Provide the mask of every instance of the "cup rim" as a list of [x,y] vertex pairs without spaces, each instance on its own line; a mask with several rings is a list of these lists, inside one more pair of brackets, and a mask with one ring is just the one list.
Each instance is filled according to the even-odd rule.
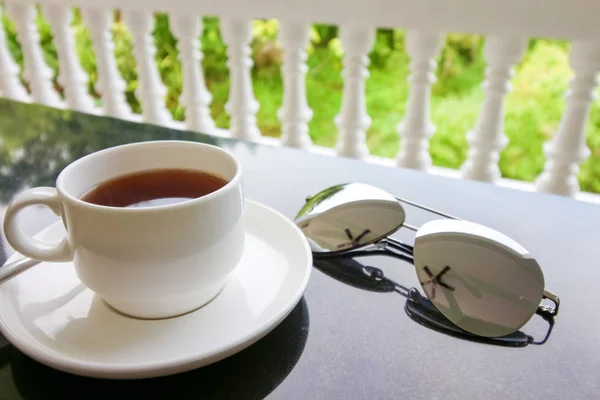
[[[72,162],[59,173],[56,182],[56,188],[62,200],[77,206],[99,211],[122,213],[134,213],[138,214],[155,212],[161,210],[170,210],[186,208],[201,204],[232,190],[238,186],[242,175],[242,168],[240,162],[230,151],[218,146],[204,143],[180,140],[158,140],[156,141],[150,141],[130,143],[107,148],[91,153]],[[171,144],[208,148],[221,153],[232,161],[235,166],[235,175],[222,187],[215,191],[201,197],[191,199],[173,204],[154,206],[137,207],[131,208],[100,205],[86,202],[68,192],[64,186],[65,176],[73,169],[77,168],[78,165],[85,160],[102,157],[107,153],[124,148],[168,145]]]

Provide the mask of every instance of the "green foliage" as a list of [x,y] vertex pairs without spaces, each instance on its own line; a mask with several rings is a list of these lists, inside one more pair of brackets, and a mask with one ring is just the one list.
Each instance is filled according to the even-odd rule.
[[372,50],[369,55],[372,66],[381,69],[385,69],[388,61],[395,53],[403,52],[404,48],[404,31],[397,29],[381,29],[376,32],[376,39]]
[[14,24],[3,12],[1,20],[3,26],[5,30],[6,41],[8,46],[8,48],[14,59],[17,64],[23,69],[23,55],[22,50],[16,38],[16,29]]
[[316,46],[323,47],[327,47],[327,46],[331,40],[338,38],[338,27],[331,25],[321,25],[314,25],[312,28],[312,41]]
[[438,96],[443,98],[448,96],[465,94],[477,88],[482,83],[485,66],[485,60],[482,53],[483,49],[483,38],[477,35],[451,34],[446,36],[445,45],[442,50],[439,58],[437,74],[438,78],[432,89],[434,96]]
[[86,26],[82,22],[81,11],[77,8],[73,13],[73,19],[71,27],[75,38],[75,47],[82,67],[89,77],[88,82],[88,89],[97,101],[101,105],[100,96],[95,89],[95,85],[98,79],[98,75],[96,65],[97,61],[96,56],[92,49],[92,43],[89,31]]
[[[531,181],[541,172],[545,160],[542,150],[543,145],[556,131],[565,103],[564,96],[572,73],[568,64],[569,43],[561,40],[532,39],[522,60],[516,67],[516,75],[512,81],[514,91],[509,94],[505,106],[504,130],[510,142],[502,152],[499,163],[503,176]],[[438,59],[437,80],[432,89],[431,118],[437,129],[430,143],[430,152],[435,165],[458,169],[466,158],[468,147],[465,135],[475,124],[482,102],[482,87],[486,65],[483,53],[485,37],[466,34],[448,34]],[[373,121],[366,135],[371,153],[386,157],[394,157],[400,147],[397,128],[404,115],[409,91],[408,77],[410,60],[405,51],[405,31],[400,29],[379,29],[370,54],[370,75],[366,83],[366,108]],[[337,26],[313,25],[311,31],[307,63],[309,68],[306,78],[308,104],[313,111],[309,134],[316,144],[334,146],[338,135],[333,119],[340,112],[343,87],[342,64],[344,53]],[[279,27],[278,20],[253,20],[252,56],[254,63],[252,71],[254,92],[260,106],[257,116],[259,127],[264,135],[278,137],[281,133],[281,124],[277,116],[283,97],[283,83],[281,74],[282,50],[277,38]],[[203,55],[202,64],[206,86],[212,95],[211,112],[218,127],[229,128],[229,117],[225,109],[229,94],[229,80],[227,62],[227,47],[222,39],[218,18],[204,18],[199,40]],[[179,100],[183,85],[182,71],[177,42],[169,28],[169,17],[158,13],[152,34],[156,48],[155,56],[159,74],[167,89],[165,103],[176,120],[185,119],[185,109]],[[117,11],[111,29],[118,68],[126,84],[125,95],[134,112],[140,113],[143,106],[136,97],[137,71],[130,32]],[[600,102],[594,102],[591,108],[587,142],[592,154],[581,166],[580,181],[583,189],[600,193]],[[83,68],[89,76],[89,91],[100,104],[100,94],[94,90],[98,79],[96,60],[89,32],[83,23],[79,11],[75,9],[72,25],[77,53]],[[50,27],[39,13],[36,19],[45,60],[54,72],[55,85],[61,93],[63,89],[57,81],[59,66]],[[3,15],[2,23],[6,32],[8,47],[18,65],[23,69],[23,57],[13,22]]]
[[226,65],[227,58],[226,53],[227,48],[222,39],[220,32],[219,20],[216,18],[203,18],[203,24],[204,28],[201,37],[202,51],[204,56],[202,65],[205,73],[210,82],[215,81],[224,81],[228,79],[228,69]]
[[154,41],[156,48],[155,58],[158,66],[159,74],[167,89],[166,104],[172,115],[175,120],[184,120],[184,108],[179,102],[179,98],[181,94],[183,85],[182,74],[182,67],[178,55],[177,42],[170,29],[168,17],[164,13],[156,16],[155,26],[153,31]]

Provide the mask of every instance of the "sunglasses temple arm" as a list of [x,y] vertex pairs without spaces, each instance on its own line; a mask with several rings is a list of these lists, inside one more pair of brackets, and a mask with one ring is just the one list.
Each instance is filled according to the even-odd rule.
[[547,314],[553,318],[553,317],[557,316],[559,311],[560,301],[559,297],[555,294],[544,289],[543,298],[551,301],[555,305],[552,307],[545,305],[540,305],[536,313],[537,313],[543,317],[543,314]]
[[412,256],[414,252],[414,247],[404,243],[390,237],[389,237],[381,241],[384,243],[390,248],[406,253],[408,255]]
[[417,232],[418,230],[418,228],[412,225],[405,223],[401,226],[404,228],[410,230],[414,232]]
[[[414,265],[414,260],[412,256],[412,246],[406,245],[403,243],[387,237],[385,243],[388,247],[371,251],[364,251],[370,255],[379,254],[388,256],[399,259]],[[416,288],[408,288],[395,282],[394,281],[395,286],[394,291],[411,301],[416,299],[415,298],[420,295]],[[392,250],[394,248],[399,251],[404,253],[398,253]],[[394,244],[390,245],[391,240]],[[405,254],[410,251],[409,255]],[[395,248],[396,245],[400,248]]]
[[401,197],[394,196],[398,201],[415,207],[444,217],[450,219],[458,220],[460,219],[451,215],[420,204],[418,203],[413,202]]
[[380,248],[372,250],[359,250],[351,251],[342,254],[336,255],[331,258],[352,258],[357,257],[370,256],[383,255],[388,256],[402,260],[412,264],[414,262],[412,256],[407,255],[403,253],[398,253],[391,250],[387,248]]
[[544,337],[541,341],[536,341],[533,337],[529,336],[529,344],[536,345],[543,345],[547,342],[550,337],[554,327],[555,323],[555,322],[554,318],[548,319],[543,318],[548,322],[549,327]]
[[544,337],[541,341],[535,341],[532,337],[529,344],[538,345],[542,345],[546,343],[550,336],[554,327],[555,323],[555,318],[558,313],[559,308],[560,304],[560,300],[558,296],[544,289],[543,299],[549,300],[554,303],[554,307],[546,305],[540,305],[536,311],[536,314],[542,317],[550,325]]

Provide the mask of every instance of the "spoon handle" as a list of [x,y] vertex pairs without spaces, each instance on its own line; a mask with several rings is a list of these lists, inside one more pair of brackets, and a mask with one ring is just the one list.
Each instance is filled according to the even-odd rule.
[[40,263],[40,261],[35,260],[28,258],[22,258],[22,259],[6,264],[0,268],[0,284],[1,284],[15,276],[19,274]]

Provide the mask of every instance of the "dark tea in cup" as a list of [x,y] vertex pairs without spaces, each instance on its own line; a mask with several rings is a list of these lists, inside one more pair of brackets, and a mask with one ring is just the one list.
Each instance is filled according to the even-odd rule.
[[225,179],[209,173],[197,170],[179,169],[156,169],[143,171],[122,175],[100,183],[85,193],[80,199],[86,202],[98,205],[113,207],[151,207],[167,205],[201,197],[216,191],[228,183]]

